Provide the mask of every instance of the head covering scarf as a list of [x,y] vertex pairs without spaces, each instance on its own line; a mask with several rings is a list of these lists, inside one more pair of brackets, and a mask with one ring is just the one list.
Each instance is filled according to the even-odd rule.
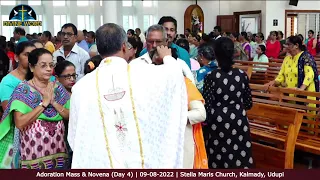
[[305,77],[304,66],[308,66],[312,67],[314,74],[314,80],[316,92],[319,92],[319,83],[317,67],[316,63],[313,56],[309,53],[305,51],[300,56],[298,62],[298,88],[302,86],[303,82]]

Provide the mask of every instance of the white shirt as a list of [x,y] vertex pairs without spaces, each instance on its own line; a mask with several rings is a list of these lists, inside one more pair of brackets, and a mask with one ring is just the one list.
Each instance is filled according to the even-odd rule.
[[[186,62],[178,58],[177,60],[170,56],[170,59],[171,57],[172,61],[174,61],[176,60],[179,64],[182,69],[183,75],[192,81],[193,84],[195,84],[195,81],[194,76],[188,65],[187,66]],[[148,52],[146,53],[142,56],[131,61],[130,64],[134,64],[144,62],[148,64],[152,64],[152,61]]]
[[[168,56],[164,58],[164,65],[143,64],[129,65],[124,59],[117,57],[110,57],[103,60],[98,68],[84,77],[74,86],[72,90],[68,136],[68,141],[73,151],[72,169],[107,169],[111,168],[109,154],[107,150],[102,120],[99,109],[98,96],[101,100],[101,106],[103,111],[107,137],[109,142],[110,154],[113,164],[113,168],[121,169],[134,168],[142,168],[142,162],[139,136],[133,111],[133,106],[135,108],[142,145],[144,161],[144,168],[160,168],[164,169],[179,168],[183,168],[183,151],[185,127],[186,127],[188,106],[185,82],[179,65]],[[119,129],[119,123],[122,123],[122,130]],[[98,95],[97,87],[101,93]],[[133,99],[134,106],[131,101]]]
[[63,46],[61,47],[53,53],[53,59],[54,63],[57,63],[57,58],[58,56],[62,56],[65,60],[67,60],[71,62],[75,65],[76,69],[76,72],[78,75],[77,81],[83,77],[84,76],[84,72],[85,62],[90,59],[90,57],[88,53],[76,44],[75,44],[70,52],[66,57],[64,54],[64,50]]
[[140,39],[144,45],[145,41],[146,43],[146,39],[143,33],[140,33],[139,38],[140,36]]
[[215,40],[219,39],[221,36],[222,35],[220,35],[216,37]]

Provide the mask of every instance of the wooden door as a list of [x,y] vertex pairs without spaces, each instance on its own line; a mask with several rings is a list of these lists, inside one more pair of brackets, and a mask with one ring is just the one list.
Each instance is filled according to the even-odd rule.
[[220,26],[222,30],[222,32],[231,32],[231,33],[236,31],[235,26],[235,19],[234,15],[218,15],[217,18],[217,26]]

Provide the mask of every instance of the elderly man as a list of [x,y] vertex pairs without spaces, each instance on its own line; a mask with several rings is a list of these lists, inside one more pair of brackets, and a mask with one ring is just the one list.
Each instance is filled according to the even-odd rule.
[[78,46],[85,50],[85,51],[89,53],[89,47],[85,39],[85,37],[83,31],[78,30],[77,39]]
[[[161,45],[169,46],[168,45],[167,36],[166,31],[164,27],[160,25],[154,25],[148,28],[146,40],[147,40],[147,52],[143,55],[135,60],[131,62],[131,64],[135,64],[143,62],[145,62],[149,64],[159,64],[158,59],[153,57],[157,56],[157,47]],[[172,56],[177,59],[177,61],[180,65],[183,70],[184,75],[194,83],[194,77],[190,69],[186,63],[182,59],[178,58],[178,53],[176,49],[172,49]]]
[[[203,99],[201,93],[197,89],[193,82],[188,81],[194,79],[192,74],[189,68],[183,60],[177,58],[177,61],[182,68],[184,74],[187,78],[186,81],[188,96],[189,104],[188,121],[188,125],[186,126],[184,148],[184,163],[183,168],[187,168],[190,169],[194,167],[194,144],[195,144],[194,140],[195,134],[193,134],[193,125],[200,123],[204,121],[206,117],[206,113],[205,108],[203,103]],[[159,58],[159,53],[156,48],[163,45],[167,45],[166,36],[166,31],[163,26],[159,25],[153,25],[148,28],[147,33],[147,48],[148,52],[142,56],[132,61],[131,61],[130,65],[136,65],[138,66],[142,64],[152,64],[161,65],[162,61]],[[173,57],[177,57],[176,53]],[[172,52],[175,53],[175,51]],[[166,74],[166,72],[163,73]]]
[[164,46],[158,47],[158,62],[162,61],[164,65],[143,64],[131,65],[127,64],[128,56],[128,45],[126,32],[118,25],[111,23],[101,26],[96,33],[96,42],[99,54],[104,58],[98,68],[83,78],[73,87],[72,92],[68,136],[68,140],[73,152],[72,168],[90,169],[113,168],[119,169],[130,168],[183,168],[183,153],[184,133],[187,120],[187,95],[182,70],[176,60],[171,57],[171,50]]
[[[167,36],[168,45],[171,49],[175,49],[176,52],[178,57],[184,61],[189,67],[190,70],[191,68],[190,56],[189,54],[186,50],[173,43],[175,36],[176,38],[177,30],[177,20],[170,16],[164,16],[159,20],[158,24],[161,25],[165,28]],[[145,49],[144,49],[140,52],[140,56],[144,55],[147,51],[146,47]],[[148,43],[148,39],[146,39],[147,44]]]

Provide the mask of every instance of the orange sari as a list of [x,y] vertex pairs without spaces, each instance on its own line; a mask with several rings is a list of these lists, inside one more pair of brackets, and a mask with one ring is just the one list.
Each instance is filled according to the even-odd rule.
[[[194,169],[208,169],[208,163],[205,145],[203,135],[201,123],[199,123],[193,125],[193,136],[195,144],[194,151]],[[189,104],[191,101],[198,100],[203,102],[204,104],[204,100],[201,94],[194,84],[187,78],[185,78],[186,85],[187,89],[188,99]]]

